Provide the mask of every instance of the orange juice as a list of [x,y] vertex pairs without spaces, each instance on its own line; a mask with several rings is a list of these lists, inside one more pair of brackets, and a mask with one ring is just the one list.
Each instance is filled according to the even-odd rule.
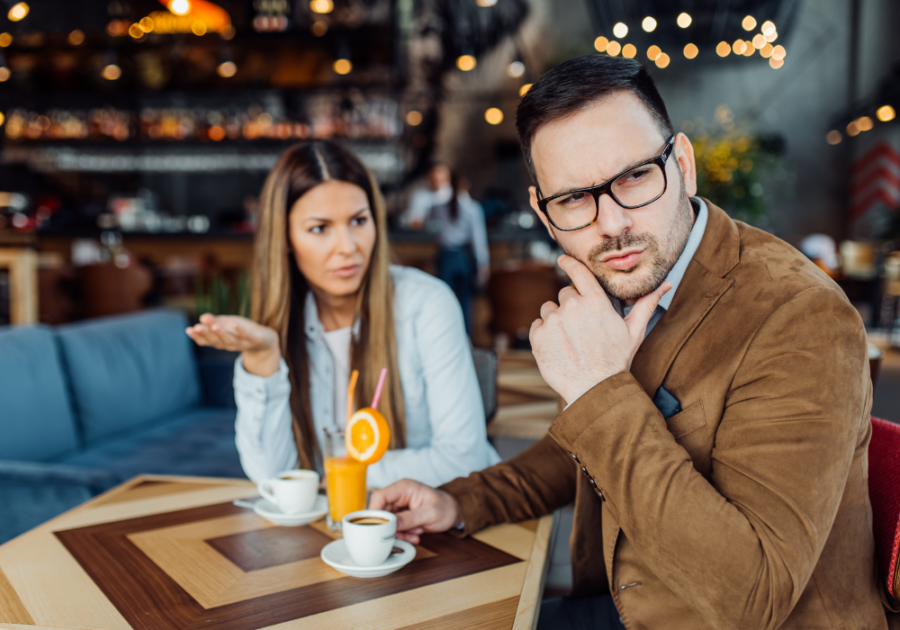
[[324,464],[327,482],[327,492],[332,522],[340,523],[344,516],[349,513],[365,509],[367,496],[366,487],[366,475],[367,465],[346,456],[339,456],[326,458]]

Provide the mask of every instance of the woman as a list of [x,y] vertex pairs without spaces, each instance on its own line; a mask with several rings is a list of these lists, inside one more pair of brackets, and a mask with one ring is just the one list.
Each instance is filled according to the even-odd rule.
[[360,370],[356,407],[370,404],[381,367],[389,368],[388,380],[379,407],[391,429],[391,451],[368,469],[368,485],[380,488],[406,476],[434,486],[500,461],[487,440],[482,402],[459,305],[445,284],[417,270],[390,265],[384,203],[372,176],[353,153],[333,142],[316,142],[288,148],[268,176],[261,195],[253,271],[251,319],[206,314],[186,332],[196,343],[243,353],[235,363],[236,439],[244,471],[255,482],[295,467],[322,470],[322,429],[339,429],[347,423],[346,392],[351,369]]

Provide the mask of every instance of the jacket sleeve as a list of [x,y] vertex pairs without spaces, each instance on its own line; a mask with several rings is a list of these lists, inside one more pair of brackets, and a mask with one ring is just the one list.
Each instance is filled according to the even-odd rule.
[[455,479],[441,487],[456,499],[463,521],[465,534],[471,534],[494,524],[528,520],[548,514],[574,500],[578,470],[571,456],[557,445],[548,435],[507,462],[498,464],[480,472],[473,473],[466,478]]
[[402,478],[410,478],[432,486],[436,486],[472,471],[485,468],[499,461],[499,457],[487,440],[484,410],[469,343],[465,333],[461,309],[454,295],[444,283],[434,283],[434,288],[417,296],[423,305],[412,322],[424,381],[431,437],[428,446],[390,451],[378,462],[368,468],[368,484],[373,487],[383,487]]
[[605,496],[606,504],[651,571],[714,628],[777,628],[787,618],[809,581],[840,505],[862,422],[866,422],[869,386],[865,331],[853,307],[832,288],[806,289],[775,310],[756,332],[735,375],[716,435],[709,481],[695,470],[687,453],[674,439],[659,411],[631,374],[625,371],[605,380],[576,401],[557,419],[549,433],[563,448],[578,456]]
[[236,444],[245,474],[253,481],[258,483],[283,471],[297,468],[297,452],[291,425],[292,419],[289,400],[291,387],[286,363],[281,359],[278,372],[266,378],[250,374],[243,368],[241,356],[236,359],[234,373],[234,388],[237,411],[235,426],[236,432]]

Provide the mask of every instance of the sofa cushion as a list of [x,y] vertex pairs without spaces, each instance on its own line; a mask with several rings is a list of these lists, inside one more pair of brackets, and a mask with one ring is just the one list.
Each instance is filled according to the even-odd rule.
[[39,461],[52,458],[77,447],[77,437],[74,417],[53,333],[49,328],[37,327],[0,327],[0,436],[0,459]]
[[161,474],[226,477],[244,477],[235,443],[234,423],[236,414],[235,410],[212,407],[198,407],[148,424],[145,430],[120,437],[107,439],[85,451],[63,459],[61,463],[107,470],[125,480],[140,474]]
[[106,437],[132,429],[144,423],[197,405],[200,401],[200,385],[191,341],[184,332],[187,322],[183,314],[177,311],[157,310],[137,314],[97,319],[57,328],[65,364],[69,374],[76,415],[82,431],[84,444],[89,446]]

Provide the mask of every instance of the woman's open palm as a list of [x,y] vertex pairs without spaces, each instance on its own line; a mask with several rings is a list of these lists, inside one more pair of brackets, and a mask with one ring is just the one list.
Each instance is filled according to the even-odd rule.
[[216,316],[207,313],[201,316],[199,323],[186,329],[187,335],[199,345],[213,347],[224,350],[248,353],[254,353],[277,352],[279,348],[278,334],[271,328],[259,324],[245,317],[225,315]]

